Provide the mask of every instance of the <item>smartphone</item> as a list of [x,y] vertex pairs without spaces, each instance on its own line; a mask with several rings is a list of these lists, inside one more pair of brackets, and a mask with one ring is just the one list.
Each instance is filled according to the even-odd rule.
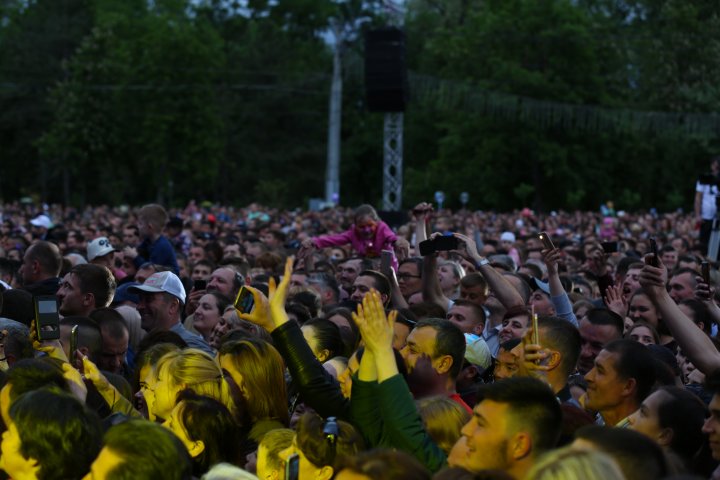
[[701,269],[703,280],[706,284],[710,285],[710,267],[709,262],[705,261],[704,260],[701,264]]
[[650,237],[649,241],[650,245],[650,251],[653,255],[652,259],[650,260],[649,264],[654,267],[660,267],[660,262],[658,254],[657,244],[655,239],[654,237]]
[[618,252],[618,242],[602,242],[601,245],[605,253],[609,254]]
[[201,290],[205,290],[207,287],[207,282],[206,280],[198,279],[199,280],[194,280],[193,285],[193,290],[197,291]]
[[422,256],[426,256],[431,254],[435,252],[434,243],[432,240],[428,239],[423,241],[418,244],[421,257]]
[[392,264],[393,252],[389,250],[382,250],[381,253],[381,270],[380,268],[381,273],[386,274],[391,270]]
[[72,327],[70,335],[69,356],[69,360],[70,364],[74,366],[76,365],[75,358],[76,357],[75,353],[78,348],[78,330],[79,326],[76,325]]
[[555,247],[549,236],[546,232],[543,231],[538,234],[539,239],[540,239],[543,244],[544,249],[548,250],[552,250],[556,248]]
[[254,306],[254,298],[252,292],[244,286],[241,287],[235,300],[234,307],[241,313],[250,313]]
[[435,251],[443,251],[456,250],[458,247],[458,240],[455,236],[451,235],[443,235],[434,238],[433,242]]
[[299,458],[298,454],[292,454],[287,458],[285,465],[285,480],[298,480],[299,472]]
[[60,338],[59,317],[57,297],[53,296],[33,296],[35,315],[35,326],[38,341],[55,340]]

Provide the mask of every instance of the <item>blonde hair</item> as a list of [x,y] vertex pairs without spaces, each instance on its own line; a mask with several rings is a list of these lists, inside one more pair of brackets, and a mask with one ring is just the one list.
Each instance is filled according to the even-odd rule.
[[625,480],[623,473],[613,459],[605,453],[587,450],[575,450],[570,447],[565,447],[560,449],[550,451],[541,456],[524,478],[528,480],[574,480],[578,479],[591,480]]
[[224,404],[231,412],[236,413],[236,408],[232,401],[228,384],[224,378],[222,371],[218,363],[208,354],[201,350],[188,348],[183,350],[170,351],[160,358],[154,370],[157,376],[165,378],[170,388],[177,390],[189,389],[198,394],[212,398]]
[[279,352],[269,343],[259,339],[243,339],[224,343],[219,352],[220,356],[228,356],[232,364],[242,377],[244,397],[248,414],[253,422],[265,419],[275,419],[285,425],[289,425],[289,415],[287,405],[287,398],[283,359]]
[[461,436],[461,429],[470,419],[470,413],[457,402],[445,396],[435,396],[421,399],[417,401],[418,410],[428,434],[443,451],[448,454],[453,446]]

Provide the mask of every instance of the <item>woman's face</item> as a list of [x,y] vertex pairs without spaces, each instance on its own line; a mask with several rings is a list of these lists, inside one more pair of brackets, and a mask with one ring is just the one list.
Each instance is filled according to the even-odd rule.
[[221,313],[218,308],[216,296],[210,294],[206,294],[201,297],[197,308],[194,314],[194,320],[193,325],[202,335],[206,340],[209,339],[211,333],[216,324],[218,323],[221,317]]
[[143,392],[148,409],[149,419],[154,422],[157,419],[165,420],[170,414],[175,406],[176,395],[182,388],[171,387],[168,378],[167,368],[161,368],[159,372],[155,369],[150,369],[145,378]]
[[639,320],[643,320],[657,328],[658,322],[658,317],[657,312],[653,304],[647,296],[638,294],[634,296],[631,300],[628,313],[628,316],[635,321]]
[[643,434],[649,437],[655,441],[659,441],[662,431],[659,421],[658,412],[660,407],[663,402],[668,400],[666,392],[660,390],[653,393],[644,400],[639,409],[628,417],[630,428]]
[[630,331],[629,339],[640,343],[647,346],[647,345],[656,344],[655,340],[650,329],[644,326],[637,326]]
[[319,348],[318,341],[316,337],[315,329],[311,326],[302,326],[301,330],[306,341],[313,352],[318,361],[323,362],[327,360],[327,353],[324,351],[319,353]]
[[209,342],[212,347],[217,350],[220,346],[220,340],[226,333],[230,331],[232,323],[231,324],[230,316],[232,316],[234,312],[231,310],[227,310],[218,320],[218,321],[213,328],[211,333]]

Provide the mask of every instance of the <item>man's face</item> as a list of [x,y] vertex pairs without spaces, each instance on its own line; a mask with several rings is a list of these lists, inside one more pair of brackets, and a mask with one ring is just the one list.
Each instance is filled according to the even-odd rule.
[[170,323],[171,311],[170,313],[171,304],[162,293],[152,293],[140,291],[138,294],[140,302],[137,307],[137,309],[141,316],[141,326],[145,331],[149,331],[158,326],[166,325]]
[[669,294],[677,304],[684,299],[694,298],[694,282],[691,273],[687,272],[672,277],[669,282],[669,287],[670,289]]
[[588,384],[586,407],[589,410],[598,411],[602,412],[613,408],[621,404],[627,394],[627,380],[620,377],[616,369],[616,364],[619,359],[619,354],[612,352],[602,349],[595,359],[594,367],[584,376]]
[[291,276],[290,285],[293,287],[304,287],[308,286],[307,277],[307,275],[303,273],[293,273]]
[[233,270],[226,268],[217,268],[211,275],[207,287],[207,291],[217,291],[233,299],[235,298],[235,290],[234,281],[235,273]]
[[641,287],[639,281],[641,270],[633,268],[628,270],[622,284],[622,293],[625,299],[625,300],[629,300],[632,295],[635,291]]
[[478,305],[482,306],[485,302],[488,297],[487,289],[480,285],[469,287],[464,287],[461,282],[460,289],[460,298],[466,300],[470,301]]
[[661,258],[662,263],[667,267],[668,271],[672,271],[676,265],[678,260],[678,256],[677,251],[672,250],[666,251],[662,253]]
[[194,264],[201,260],[205,259],[205,252],[203,248],[198,246],[192,246],[188,254],[189,261]]
[[[412,376],[413,372],[418,365],[420,360],[431,360],[431,366],[435,355],[435,345],[437,333],[433,327],[420,327],[412,330],[407,338],[406,345],[400,352],[406,364],[409,376]],[[422,368],[427,367],[424,364]],[[419,370],[417,373],[422,374]]]
[[240,246],[239,244],[229,244],[224,247],[223,252],[223,258],[236,258],[241,257]]
[[482,321],[471,307],[465,306],[453,305],[450,309],[447,315],[447,319],[454,323],[464,333],[469,333],[481,336],[484,325]]
[[206,280],[210,277],[211,273],[211,268],[207,265],[203,264],[199,264],[194,267],[192,271],[191,278],[193,281],[198,280]]
[[78,279],[74,274],[68,273],[64,277],[56,294],[59,305],[59,311],[63,316],[76,315],[83,315],[90,306],[91,301],[88,295],[81,292]]
[[508,438],[508,425],[510,418],[507,405],[489,400],[484,400],[474,407],[472,419],[462,427],[460,439],[455,443],[448,457],[448,462],[451,467],[460,467],[471,472],[477,472],[487,469],[494,469],[506,471],[512,466],[512,458],[510,448],[510,438]]
[[550,299],[549,295],[538,289],[532,293],[532,294],[529,300],[528,305],[534,308],[534,312],[539,315],[554,315],[555,311],[554,307]]
[[360,271],[361,263],[357,258],[353,260],[349,260],[339,265],[336,273],[338,282],[346,291],[350,291]]
[[351,292],[351,299],[357,302],[361,302],[363,298],[371,289],[376,288],[376,286],[373,278],[369,276],[364,275],[362,276],[357,276],[355,280],[352,285]]
[[109,371],[112,373],[121,374],[124,365],[129,343],[129,335],[127,331],[123,329],[123,335],[119,338],[113,337],[105,330],[101,330],[102,336],[102,350],[99,365],[100,369]]
[[268,246],[270,249],[274,249],[280,247],[279,243],[280,243],[274,235],[270,233],[263,233],[260,238],[261,242]]
[[712,454],[713,459],[717,461],[720,460],[720,393],[715,393],[708,407],[710,411],[710,416],[705,421],[702,428],[703,433],[708,434],[708,439]]
[[510,378],[516,375],[518,371],[518,357],[511,351],[507,351],[500,347],[494,367],[493,374],[495,381],[498,381],[506,378]]
[[585,318],[579,322],[580,327],[579,330],[581,338],[581,351],[577,366],[580,373],[585,374],[589,372],[594,366],[595,359],[606,344],[613,340],[620,338],[620,335],[616,328],[611,325],[594,325]]
[[418,270],[418,266],[413,262],[408,262],[398,266],[397,278],[401,294],[407,299],[411,295],[421,290],[422,285],[422,281]]
[[36,276],[37,263],[34,259],[33,261],[31,252],[33,247],[31,246],[26,252],[22,259],[22,263],[19,269],[20,274],[24,285],[29,285],[37,281]]
[[139,234],[134,229],[127,228],[123,230],[123,242],[125,245],[133,247],[139,244]]
[[502,328],[499,334],[499,341],[502,343],[515,338],[522,338],[528,328],[529,318],[528,314],[523,314],[503,319]]

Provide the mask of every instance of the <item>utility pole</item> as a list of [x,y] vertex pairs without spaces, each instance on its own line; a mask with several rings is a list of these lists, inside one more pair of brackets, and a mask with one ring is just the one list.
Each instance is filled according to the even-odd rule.
[[340,22],[336,19],[331,19],[331,26],[335,40],[333,60],[333,73],[329,103],[329,114],[325,192],[325,201],[334,204],[339,203],[340,187],[339,169],[340,163],[340,136],[342,117],[342,54],[343,42]]

